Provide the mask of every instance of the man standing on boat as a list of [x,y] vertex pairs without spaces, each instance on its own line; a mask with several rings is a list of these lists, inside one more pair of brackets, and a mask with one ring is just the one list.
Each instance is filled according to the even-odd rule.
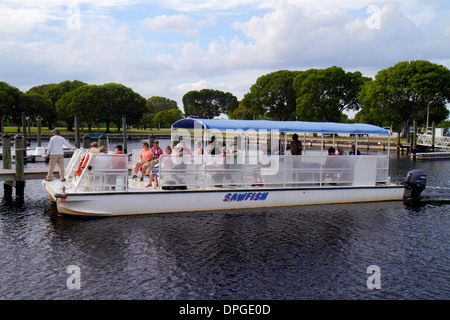
[[50,156],[47,178],[46,176],[45,180],[50,181],[52,180],[53,171],[56,164],[58,164],[60,176],[61,181],[65,181],[64,155],[63,146],[65,145],[71,149],[75,149],[75,147],[68,143],[66,139],[60,135],[60,130],[56,128],[52,131],[53,135],[50,140],[48,145],[47,150],[45,157],[47,160]]
[[292,136],[292,140],[290,143],[290,150],[292,155],[302,155],[302,151],[303,149],[301,141],[298,140],[298,136],[295,132]]
[[[298,136],[295,132],[292,136],[292,140],[290,143],[289,148],[290,146],[291,155],[297,156],[298,155],[302,155],[303,147],[301,141],[299,141]],[[301,158],[295,157],[293,164],[294,171],[293,174],[293,180],[296,181],[300,179],[300,173],[295,170],[301,168]]]

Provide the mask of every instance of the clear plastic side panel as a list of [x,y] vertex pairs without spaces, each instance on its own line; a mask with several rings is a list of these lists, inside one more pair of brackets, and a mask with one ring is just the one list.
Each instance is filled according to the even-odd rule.
[[127,177],[128,173],[127,164],[128,162],[127,155],[123,154],[93,154],[89,153],[89,158],[86,164],[82,171],[75,179],[77,182],[77,191],[81,191],[85,192],[90,191],[118,191],[127,189]]
[[159,162],[159,175],[160,185],[163,187],[178,187],[182,186],[201,187],[204,173],[203,166],[202,157],[187,155],[183,156],[169,155],[161,155]]
[[239,186],[244,186],[246,183],[246,177],[244,173],[245,166],[243,158],[237,155],[232,154],[230,155],[210,155],[205,157],[205,173],[204,177],[205,177],[204,183],[205,187],[229,185],[238,187]]
[[389,178],[389,158],[386,154],[386,156],[381,156],[377,157],[377,165],[376,182],[380,183],[384,183],[388,182]]
[[221,155],[189,156],[180,157],[172,156],[162,156],[160,160],[160,184],[164,187],[185,186],[191,188],[203,188],[224,186],[241,187],[246,187],[254,185],[262,185],[272,187],[291,187],[305,185],[317,186],[324,185],[347,185],[370,186],[380,181],[386,181],[388,172],[388,158],[372,156],[322,156],[318,155],[304,156],[279,155],[271,156],[254,155],[250,154],[245,157],[238,155]]

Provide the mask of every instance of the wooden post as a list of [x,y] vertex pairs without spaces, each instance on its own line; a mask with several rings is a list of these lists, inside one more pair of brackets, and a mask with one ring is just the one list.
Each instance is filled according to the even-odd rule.
[[431,149],[433,153],[435,150],[435,128],[436,130],[435,126],[435,122],[433,120],[432,125],[432,144]]
[[124,116],[122,116],[123,135],[123,151],[126,155],[127,153],[127,130],[126,117]]
[[75,146],[76,148],[80,148],[80,125],[79,116],[77,115],[75,115],[75,121],[74,119],[75,125]]
[[26,118],[24,113],[22,113],[22,130],[23,138],[26,142]]
[[417,138],[417,123],[415,119],[413,122],[413,132],[414,130],[412,137],[412,149],[413,159],[416,160],[416,156]]
[[[27,118],[27,125],[28,129],[27,140],[25,146],[30,146],[31,144],[31,122],[28,116]],[[26,152],[25,155],[26,157]],[[26,150],[26,147],[25,148]]]
[[107,136],[104,134],[102,134],[99,138],[98,140],[99,148],[103,146],[107,148],[108,148],[107,141]]
[[89,134],[88,136],[87,134],[83,136],[83,148],[85,149],[89,149],[90,147],[90,142],[91,144],[90,139],[91,141]]
[[149,145],[151,149],[153,146],[153,141],[154,141],[156,137],[152,134],[151,134],[149,138]]
[[42,120],[40,116],[38,116],[37,121],[37,147],[41,147],[41,142],[42,142],[41,138],[42,134]]
[[2,145],[3,169],[11,169],[11,138],[6,132],[2,137]]
[[16,197],[21,198],[25,197],[24,196],[25,179],[24,178],[24,159],[23,152],[25,148],[24,142],[24,138],[19,134],[15,136],[15,172],[16,178],[15,176],[16,182]]
[[401,139],[401,135],[400,137],[401,133],[399,131],[397,134],[397,153],[401,152],[400,151]]
[[[3,169],[11,169],[11,137],[6,133],[2,135],[2,155]],[[8,199],[12,197],[12,182],[4,182],[4,196]]]

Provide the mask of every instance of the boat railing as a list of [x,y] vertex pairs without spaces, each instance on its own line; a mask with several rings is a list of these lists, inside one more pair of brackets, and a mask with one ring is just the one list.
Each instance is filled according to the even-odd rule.
[[351,186],[372,186],[389,181],[388,172],[389,158],[385,155],[377,156],[369,155],[347,156],[297,156],[285,155],[268,157],[264,159],[260,156],[231,157],[207,155],[203,156],[186,156],[182,157],[164,156],[160,157],[160,185],[164,188],[172,189],[187,188],[205,188],[225,186],[236,187],[261,186],[283,188],[308,185],[317,186],[346,185]]
[[[254,186],[261,186],[277,188],[287,188],[307,186],[315,187],[330,186],[374,186],[378,184],[385,184],[389,182],[388,171],[389,159],[387,155],[332,156],[312,155],[295,156],[287,155],[264,156],[260,154],[243,156],[237,154],[228,156],[216,155],[186,155],[182,157],[173,155],[164,155],[160,157],[159,166],[159,185],[164,189],[204,189],[222,187],[244,188]],[[128,190],[128,159],[127,155],[89,153],[85,150],[77,150],[67,167],[68,177],[67,187],[72,188],[74,192],[123,191]]]
[[[114,154],[92,153],[86,152],[81,155],[82,156],[76,155],[77,160],[70,164],[70,174],[68,180],[69,186],[73,188],[74,192],[81,191],[125,191],[128,187],[128,156],[124,154]],[[89,157],[86,159],[86,154]]]

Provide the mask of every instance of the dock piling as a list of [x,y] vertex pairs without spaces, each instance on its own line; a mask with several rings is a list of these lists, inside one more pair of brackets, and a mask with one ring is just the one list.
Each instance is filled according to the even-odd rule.
[[126,155],[127,153],[127,130],[126,117],[124,116],[122,117],[123,135],[123,151]]
[[24,149],[25,151],[24,138],[19,134],[15,136],[15,177],[16,197],[20,198],[24,198],[25,179],[24,174]]
[[83,148],[85,149],[89,149],[90,147],[91,140],[89,135],[85,134],[83,137]]
[[[11,169],[11,137],[6,133],[2,135],[2,153],[3,169]],[[12,196],[12,181],[5,181],[4,184],[4,194],[6,198],[11,198]]]
[[108,148],[107,137],[105,134],[104,134],[100,135],[100,136],[98,140],[99,147],[104,147]]
[[76,148],[80,148],[80,120],[78,115],[75,115],[75,120],[74,118],[75,126],[75,146]]
[[412,152],[413,160],[416,160],[417,142],[417,122],[415,119],[413,122],[413,127],[412,144]]

